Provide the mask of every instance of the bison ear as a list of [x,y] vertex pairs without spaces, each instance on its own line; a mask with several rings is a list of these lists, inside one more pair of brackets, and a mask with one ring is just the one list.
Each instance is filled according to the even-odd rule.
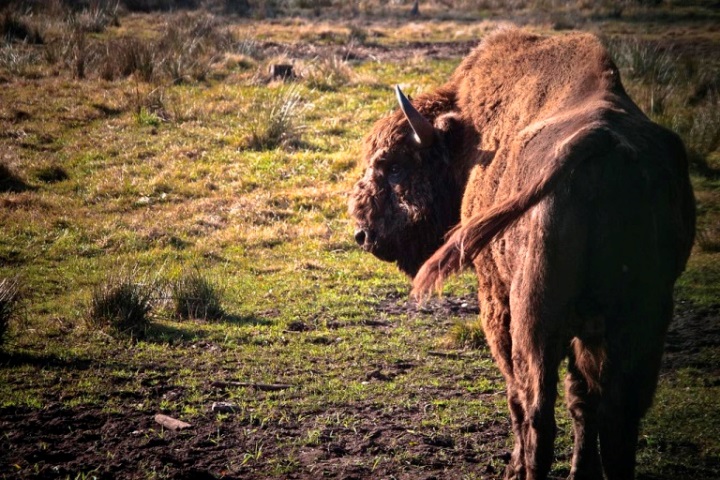
[[419,113],[403,93],[397,84],[395,90],[400,107],[414,132],[415,140],[423,147],[428,147],[432,145],[435,139],[434,127],[423,115]]
[[438,116],[435,120],[434,124],[434,128],[444,135],[451,131],[455,131],[458,126],[462,126],[461,116],[458,112],[452,111]]

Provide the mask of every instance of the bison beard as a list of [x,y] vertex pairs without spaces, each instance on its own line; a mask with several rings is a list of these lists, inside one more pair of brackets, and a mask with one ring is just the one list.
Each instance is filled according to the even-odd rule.
[[617,70],[600,41],[588,34],[574,34],[545,38],[508,28],[489,37],[459,65],[446,85],[415,99],[414,106],[397,90],[402,110],[377,122],[364,144],[365,175],[351,195],[350,212],[359,228],[356,238],[363,248],[384,260],[393,261],[414,279],[413,294],[421,297],[440,287],[446,277],[472,265],[477,273],[482,324],[491,350],[505,378],[515,444],[505,478],[545,479],[551,467],[555,434],[554,407],[559,364],[567,356],[566,399],[573,421],[574,447],[570,478],[625,479],[633,478],[639,422],[653,400],[666,330],[672,315],[674,282],[685,267],[694,238],[695,210],[684,147],[676,135],[652,123],[624,92]]

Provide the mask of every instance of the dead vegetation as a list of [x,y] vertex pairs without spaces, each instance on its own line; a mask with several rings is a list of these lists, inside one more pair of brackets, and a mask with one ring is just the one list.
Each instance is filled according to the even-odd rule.
[[699,226],[696,236],[696,244],[702,251],[712,253],[720,252],[720,224],[707,224]]
[[322,91],[334,91],[343,86],[347,85],[354,79],[355,75],[351,66],[347,61],[337,56],[327,56],[317,57],[309,61],[305,62],[305,66],[301,70],[300,77],[312,88]]
[[291,86],[277,88],[258,94],[251,102],[244,120],[247,133],[241,147],[254,150],[267,150],[280,147],[285,148],[293,148],[299,144],[304,127],[303,120],[303,108],[302,99],[297,89]]

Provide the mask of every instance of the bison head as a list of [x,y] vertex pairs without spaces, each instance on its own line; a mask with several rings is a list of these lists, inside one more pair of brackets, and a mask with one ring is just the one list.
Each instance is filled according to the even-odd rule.
[[419,97],[416,103],[423,114],[415,108],[396,86],[396,93],[402,109],[378,121],[369,135],[365,138],[363,148],[364,175],[356,184],[350,198],[349,211],[356,223],[355,239],[361,248],[386,261],[396,262],[399,268],[412,277],[424,262],[442,244],[445,233],[458,222],[463,187],[461,174],[451,160],[462,137],[462,124],[453,112],[454,94],[442,91]]

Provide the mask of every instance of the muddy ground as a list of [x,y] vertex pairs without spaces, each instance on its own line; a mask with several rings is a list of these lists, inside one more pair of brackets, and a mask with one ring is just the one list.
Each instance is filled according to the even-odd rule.
[[[182,395],[182,388],[152,380],[145,390],[128,395],[121,410],[109,414],[98,407],[78,406],[74,408],[63,406],[62,398],[44,398],[47,406],[40,410],[29,408],[0,408],[0,475],[9,478],[78,478],[79,472],[89,472],[96,478],[145,478],[156,475],[161,478],[213,479],[286,478],[292,479],[327,478],[360,479],[368,478],[453,479],[470,473],[476,478],[499,478],[510,454],[508,446],[509,426],[507,420],[493,420],[483,424],[470,417],[458,430],[472,435],[450,436],[423,433],[417,428],[425,412],[418,408],[396,407],[389,413],[385,405],[357,404],[334,407],[337,411],[289,413],[283,421],[258,422],[244,417],[218,423],[217,414],[209,411],[194,419],[192,427],[181,431],[161,430],[153,418],[158,411],[137,407],[145,399]],[[689,367],[718,379],[718,366],[697,355],[703,348],[720,346],[720,309],[693,309],[686,305],[680,305],[668,335],[664,370]],[[477,306],[471,297],[436,299],[421,309],[402,298],[388,298],[378,309],[382,316],[430,314],[439,318],[450,314],[470,319],[477,315]],[[351,428],[329,427],[319,433],[314,443],[293,449],[293,456],[283,463],[286,453],[281,445],[300,444],[316,426],[315,415],[350,415],[363,420]],[[720,463],[720,459],[703,457],[697,449],[688,448],[686,454],[698,457],[686,460],[699,466],[692,478],[711,478]],[[503,392],[471,393],[460,387],[433,391],[433,397],[477,399],[486,396],[488,401]],[[412,368],[412,364],[395,364],[380,372],[368,372],[370,381],[388,381]],[[44,359],[6,356],[0,359],[0,368],[39,363]],[[72,366],[81,370],[89,365],[69,365],[61,361],[45,359],[45,364],[35,366],[61,371]],[[219,401],[225,396],[223,386],[209,381],[205,387]],[[372,459],[402,455],[403,461],[380,463],[374,468]],[[688,478],[682,469],[667,476],[642,478]],[[376,320],[377,328],[395,328],[386,320]],[[262,458],[255,459],[247,452],[257,452],[258,445],[262,446]],[[568,461],[569,452],[557,452],[557,460]],[[148,365],[152,369],[162,371],[164,365]],[[32,473],[25,467],[36,466]]]

